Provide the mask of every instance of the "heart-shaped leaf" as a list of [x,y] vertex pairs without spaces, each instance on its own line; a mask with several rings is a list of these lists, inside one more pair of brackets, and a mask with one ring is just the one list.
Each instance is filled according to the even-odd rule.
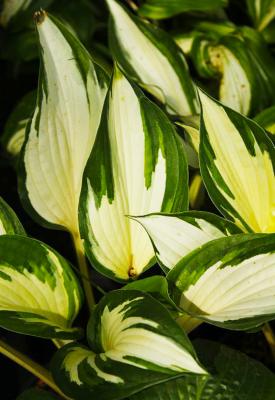
[[114,74],[110,90],[107,97],[96,141],[86,167],[83,180],[83,184],[80,202],[80,228],[82,237],[85,241],[86,252],[92,264],[101,272],[117,280],[127,280],[140,274],[154,262],[154,251],[146,233],[138,223],[126,217],[129,215],[141,215],[156,211],[179,211],[187,208],[188,184],[187,165],[182,145],[175,131],[173,126],[165,115],[157,106],[147,99],[139,89],[125,78],[117,67]]
[[90,319],[87,332],[90,348],[74,343],[67,345],[60,349],[54,357],[52,370],[55,381],[64,393],[71,397],[79,399],[86,399],[95,396],[100,400],[120,399],[153,384],[187,373],[198,374],[207,374],[197,361],[192,346],[187,337],[168,312],[160,303],[147,294],[139,291],[119,290],[108,294],[99,302]]
[[47,338],[55,338],[68,339],[80,337],[81,333],[79,329],[70,327],[82,304],[82,293],[77,280],[66,260],[46,245],[36,240],[17,235],[2,235],[0,239],[0,326],[6,329],[20,333]]
[[[194,317],[225,328],[243,330],[257,327],[267,321],[275,318],[275,234],[242,234],[215,240],[204,245],[182,259],[170,272],[166,278],[173,284],[172,298],[181,309]],[[188,329],[183,320],[182,326]]]

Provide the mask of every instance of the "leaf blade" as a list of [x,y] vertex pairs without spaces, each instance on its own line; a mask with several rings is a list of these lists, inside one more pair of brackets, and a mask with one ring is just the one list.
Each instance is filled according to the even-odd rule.
[[1,288],[0,303],[0,324],[3,328],[20,333],[49,338],[55,338],[68,339],[77,337],[81,334],[78,328],[70,328],[82,304],[82,293],[78,283],[68,263],[57,253],[39,241],[18,235],[2,235],[0,239],[0,284]]

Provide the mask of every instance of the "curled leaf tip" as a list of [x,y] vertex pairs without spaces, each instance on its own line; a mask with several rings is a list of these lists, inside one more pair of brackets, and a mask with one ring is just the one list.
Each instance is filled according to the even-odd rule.
[[47,14],[45,10],[41,9],[40,10],[35,12],[33,17],[36,24],[38,25],[42,24],[47,16]]

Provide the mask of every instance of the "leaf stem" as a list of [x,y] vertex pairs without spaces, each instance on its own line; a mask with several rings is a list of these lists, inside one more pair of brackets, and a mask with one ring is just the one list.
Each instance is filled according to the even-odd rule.
[[265,323],[262,329],[262,331],[265,337],[268,344],[274,360],[275,360],[275,335],[269,323]]
[[58,387],[54,382],[50,372],[45,368],[39,364],[32,360],[27,356],[19,351],[15,349],[0,339],[0,353],[7,357],[40,379],[44,382],[53,390],[57,393],[63,398],[68,400],[69,399]]
[[185,314],[184,314],[178,318],[177,319],[176,321],[187,334],[188,334],[198,327],[198,326],[202,324],[203,321],[195,318],[189,315]]
[[58,349],[59,349],[69,343],[73,341],[69,340],[55,339],[54,339],[52,339],[52,341],[56,347]]
[[189,192],[189,202],[192,209],[196,209],[196,210],[200,208],[203,202],[204,198],[204,187],[201,175],[198,173],[196,173],[193,178],[190,185]]
[[72,234],[72,238],[74,245],[75,250],[78,264],[81,276],[83,286],[89,311],[91,311],[95,305],[95,301],[92,286],[89,281],[89,267],[88,267],[86,259],[83,245],[79,232],[75,234]]

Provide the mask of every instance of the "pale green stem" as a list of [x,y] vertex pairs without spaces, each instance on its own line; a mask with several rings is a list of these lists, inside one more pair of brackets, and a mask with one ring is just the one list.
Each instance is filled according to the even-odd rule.
[[89,311],[93,311],[92,310],[95,304],[95,301],[92,286],[90,283],[89,272],[89,268],[86,260],[85,253],[82,240],[81,240],[79,232],[75,234],[72,234],[72,238],[74,245],[78,264],[84,290]]
[[52,339],[52,341],[57,348],[58,349],[59,349],[67,344],[73,342],[70,340],[54,339]]
[[263,325],[262,331],[263,333],[269,346],[269,347],[275,361],[275,335],[272,329],[269,324],[270,323],[267,323]]
[[7,357],[40,379],[44,382],[61,397],[68,400],[69,399],[58,387],[54,382],[50,372],[45,368],[39,364],[29,358],[29,357],[15,349],[0,339],[0,353]]
[[186,333],[189,333],[195,329],[200,325],[204,322],[203,321],[192,317],[192,316],[185,314],[178,318],[177,318],[176,322],[183,328]]
[[190,184],[189,191],[189,202],[192,209],[199,209],[201,206],[203,202],[204,198],[204,188],[202,179],[200,174],[198,172],[193,178]]

